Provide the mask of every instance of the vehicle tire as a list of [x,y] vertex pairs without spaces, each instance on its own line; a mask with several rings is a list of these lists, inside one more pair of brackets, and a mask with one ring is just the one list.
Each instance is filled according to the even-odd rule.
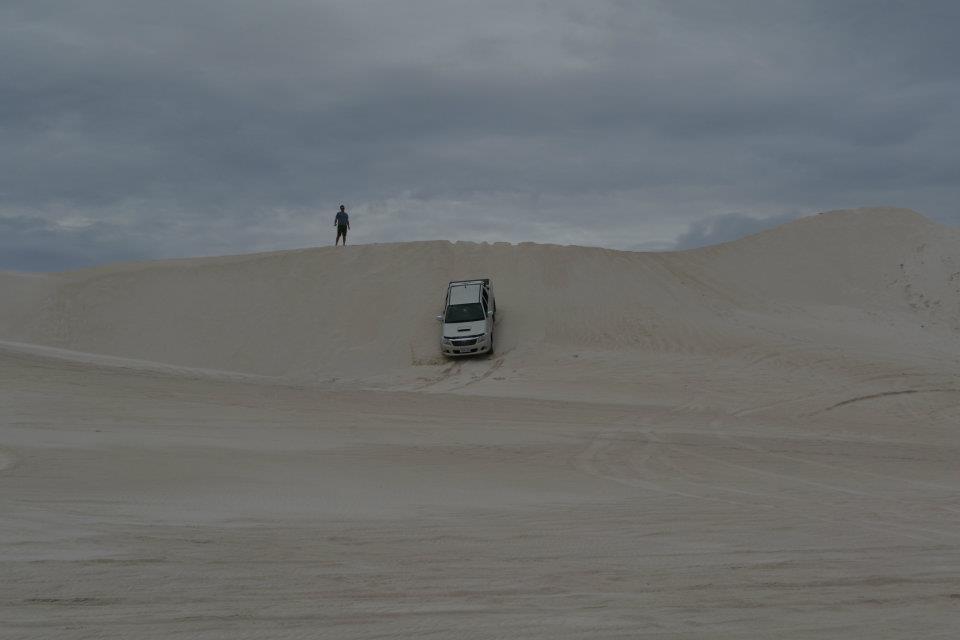
[[491,331],[490,338],[490,343],[489,348],[487,354],[489,355],[493,355],[494,351],[494,343],[495,333]]

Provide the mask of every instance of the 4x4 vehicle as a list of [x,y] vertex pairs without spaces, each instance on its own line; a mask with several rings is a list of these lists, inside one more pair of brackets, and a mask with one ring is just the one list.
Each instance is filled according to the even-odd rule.
[[441,350],[444,355],[453,356],[473,354],[492,353],[494,348],[494,332],[496,305],[489,278],[472,280],[454,281],[449,282],[444,303],[443,314],[436,317],[442,323],[441,342]]

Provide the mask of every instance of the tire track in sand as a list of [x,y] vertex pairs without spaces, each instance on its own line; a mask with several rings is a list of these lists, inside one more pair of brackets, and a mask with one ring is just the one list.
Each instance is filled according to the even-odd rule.
[[[769,505],[750,503],[714,497],[686,490],[670,488],[659,482],[642,478],[637,474],[638,469],[649,462],[657,451],[657,447],[660,443],[650,437],[648,430],[632,428],[614,427],[603,432],[590,443],[587,448],[575,457],[574,464],[576,468],[595,477],[619,484],[652,492],[699,500],[757,508],[770,508]],[[630,444],[641,445],[640,460],[617,463],[614,456],[622,456],[631,450]]]
[[[829,495],[849,495],[864,498],[878,498],[862,491],[766,470],[724,459],[661,440],[655,430],[648,427],[629,427],[618,425],[601,432],[574,460],[575,467],[595,477],[642,490],[691,499],[734,505],[751,509],[776,510],[811,521],[826,523],[837,526],[855,526],[863,530],[892,533],[926,542],[942,542],[944,538],[956,539],[955,532],[897,522],[876,521],[878,514],[868,509],[851,509],[849,505],[842,506],[847,515],[855,514],[858,518],[852,521],[848,518],[816,513],[815,505],[834,505]],[[753,490],[735,486],[727,482],[692,481],[678,466],[666,461],[672,456],[698,459],[740,473],[742,481],[751,476],[783,481],[796,485],[807,486],[821,492],[819,498],[794,496],[782,492],[757,489],[754,482],[749,483]],[[664,476],[662,472],[657,479],[643,478],[653,462],[664,463],[678,472],[676,476]],[[709,494],[719,491],[730,494],[743,500],[725,499]],[[897,502],[897,499],[882,499],[881,502]]]

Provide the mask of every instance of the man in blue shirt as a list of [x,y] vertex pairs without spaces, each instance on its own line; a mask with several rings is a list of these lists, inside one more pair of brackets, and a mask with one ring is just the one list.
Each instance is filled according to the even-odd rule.
[[337,228],[337,234],[335,242],[336,247],[341,237],[343,238],[343,245],[346,245],[347,232],[350,227],[348,214],[346,213],[344,205],[340,205],[340,210],[335,217],[335,224]]

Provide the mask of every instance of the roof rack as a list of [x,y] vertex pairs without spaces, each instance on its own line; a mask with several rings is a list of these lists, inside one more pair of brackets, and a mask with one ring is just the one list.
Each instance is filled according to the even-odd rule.
[[447,287],[455,285],[478,284],[483,284],[489,286],[490,280],[489,278],[484,278],[480,279],[460,280],[454,281],[450,281]]

